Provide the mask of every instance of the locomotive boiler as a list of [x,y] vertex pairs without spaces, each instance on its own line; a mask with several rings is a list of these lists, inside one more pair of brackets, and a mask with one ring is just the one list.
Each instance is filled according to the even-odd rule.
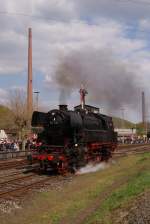
[[80,168],[90,162],[98,163],[96,162],[106,161],[110,158],[112,153],[115,149],[117,145],[117,135],[114,131],[113,123],[111,117],[99,113],[98,108],[87,105],[81,103],[81,105],[75,107],[74,110],[68,110],[67,105],[60,105],[59,109],[55,109],[51,110],[47,113],[35,111],[32,117],[32,127],[42,127],[42,131],[38,135],[36,146],[36,154],[32,155],[32,159],[38,160],[40,164],[41,170],[46,171],[50,170],[54,170],[59,173],[63,173],[67,171],[74,172]]

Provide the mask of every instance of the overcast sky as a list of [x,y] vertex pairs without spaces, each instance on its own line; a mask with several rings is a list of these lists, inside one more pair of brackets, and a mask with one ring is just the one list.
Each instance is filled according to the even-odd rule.
[[[104,88],[100,85],[99,93],[105,93],[106,97],[94,97],[92,87],[90,92],[90,85],[88,85],[88,91],[87,104],[93,104],[101,108],[103,113],[113,114],[122,117],[122,108],[125,108],[124,117],[133,121],[141,121],[141,91],[145,91],[147,106],[147,116],[149,116],[149,102],[150,90],[149,90],[150,76],[150,4],[149,0],[29,0],[6,0],[4,1],[0,0],[0,93],[0,104],[7,104],[8,92],[13,89],[20,88],[26,90],[27,76],[27,62],[28,28],[32,26],[33,38],[33,81],[34,91],[40,91],[39,103],[47,109],[55,107],[59,104],[59,92],[61,84],[56,81],[55,76],[61,63],[70,58],[77,60],[77,72],[81,63],[82,73],[91,73],[82,77],[88,79],[90,84],[95,80],[96,84],[96,94],[98,94],[98,83],[103,82],[105,76]],[[79,97],[80,79],[75,85],[71,86],[71,94],[67,98],[67,103],[72,107],[79,103]],[[111,100],[115,99],[109,95],[117,96],[117,94],[125,96],[115,100],[120,102],[116,108],[111,107]],[[108,78],[114,79],[113,88],[107,85]],[[123,86],[130,82],[130,76],[132,84],[129,88],[133,87],[132,91],[127,91],[128,87]],[[114,75],[115,73],[124,77],[120,82]],[[126,92],[129,92],[128,98]],[[90,62],[90,70],[88,62]],[[108,96],[106,91],[108,88]],[[106,62],[102,63],[103,59]],[[132,99],[128,101],[127,98]]]

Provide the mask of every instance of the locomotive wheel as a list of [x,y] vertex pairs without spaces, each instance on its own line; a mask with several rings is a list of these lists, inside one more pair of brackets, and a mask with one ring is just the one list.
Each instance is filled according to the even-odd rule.
[[59,164],[58,169],[58,173],[63,175],[67,173],[68,169],[68,162],[66,161],[60,161]]
[[101,151],[101,161],[106,161],[107,162],[111,156],[111,153],[108,148],[103,148]]
[[44,161],[40,161],[40,172],[41,174],[45,174],[47,171],[47,163],[46,165]]
[[29,165],[32,165],[33,161],[32,156],[30,153],[28,156],[27,154],[27,159],[29,163]]
[[69,170],[72,174],[75,174],[77,170],[75,166],[71,166]]

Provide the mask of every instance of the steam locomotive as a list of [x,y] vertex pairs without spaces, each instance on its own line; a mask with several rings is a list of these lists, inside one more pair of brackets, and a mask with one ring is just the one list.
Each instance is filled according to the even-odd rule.
[[84,109],[81,105],[75,107],[74,110],[68,110],[67,105],[60,105],[58,109],[53,109],[46,113],[42,112],[34,111],[32,117],[32,127],[41,127],[42,131],[38,135],[36,145],[35,147],[37,152],[32,155],[32,160],[35,159],[40,163],[40,169],[45,172],[53,170],[61,174],[65,172],[76,172],[79,168],[84,166],[90,162],[97,163],[103,161],[107,161],[111,156],[117,145],[117,134],[114,130],[112,119],[111,117],[101,114],[97,108],[86,105],[84,105]]

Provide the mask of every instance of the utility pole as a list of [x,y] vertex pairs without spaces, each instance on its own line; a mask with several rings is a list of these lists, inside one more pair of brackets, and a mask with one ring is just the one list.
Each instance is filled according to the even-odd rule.
[[[122,129],[126,128],[125,127],[124,122],[124,113],[125,109],[123,108],[121,108],[122,116]],[[123,139],[122,140],[124,141],[122,141],[124,145],[125,139],[124,133],[122,137]],[[123,133],[123,132],[122,131],[122,133]]]
[[38,107],[39,97],[39,93],[41,92],[37,91],[34,91],[34,92],[36,95],[36,109],[38,112]]
[[28,127],[30,127],[30,121],[32,113],[33,107],[33,92],[32,87],[33,89],[32,84],[32,30],[30,27],[28,30],[28,79],[27,94],[27,115],[28,123]]
[[145,94],[143,90],[142,95],[142,122],[144,126],[145,123]]
[[121,108],[122,116],[122,128],[124,128],[124,113],[125,109],[123,108]]
[[147,142],[147,138],[148,128],[148,118],[146,108],[145,98],[145,94],[143,90],[142,95],[142,118],[143,128],[145,131],[143,132],[145,132],[143,136],[144,137],[146,142]]

